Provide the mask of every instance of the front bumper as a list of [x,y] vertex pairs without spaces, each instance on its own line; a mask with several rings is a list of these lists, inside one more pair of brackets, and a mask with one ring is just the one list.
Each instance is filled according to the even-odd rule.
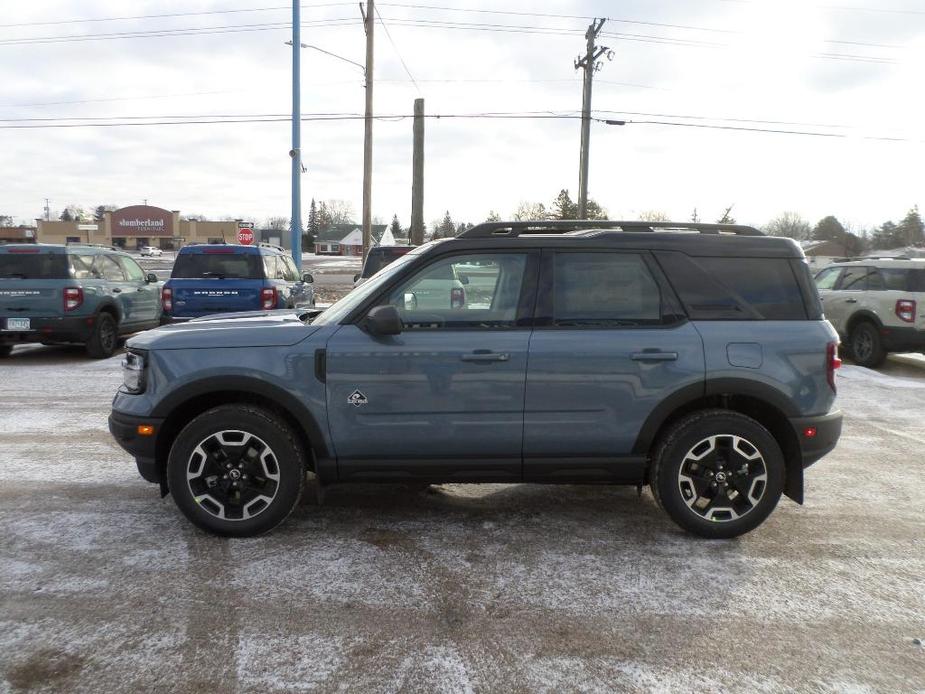
[[0,343],[4,345],[43,342],[75,342],[84,343],[89,339],[92,332],[95,319],[91,316],[50,317],[46,318],[30,318],[30,330],[20,332],[0,331]]
[[[113,411],[110,415],[108,420],[110,433],[121,447],[134,457],[140,475],[149,482],[158,483],[163,483],[163,471],[157,463],[156,456],[157,438],[164,420],[160,418],[141,417]],[[139,425],[149,425],[154,427],[154,433],[150,435],[139,435],[138,430]]]
[[[819,460],[833,450],[837,444],[842,430],[843,414],[839,409],[825,415],[801,418],[794,418],[790,420],[799,441],[803,467],[807,467]],[[811,431],[815,431],[814,435],[808,435]]]

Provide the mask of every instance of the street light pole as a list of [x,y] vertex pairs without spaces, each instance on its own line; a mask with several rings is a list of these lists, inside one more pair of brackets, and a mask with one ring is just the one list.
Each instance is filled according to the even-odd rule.
[[293,0],[292,5],[292,115],[291,182],[292,189],[291,218],[290,222],[291,230],[291,236],[292,256],[297,268],[301,271],[302,265],[301,192],[301,175],[302,171],[301,142],[300,69],[300,0]]

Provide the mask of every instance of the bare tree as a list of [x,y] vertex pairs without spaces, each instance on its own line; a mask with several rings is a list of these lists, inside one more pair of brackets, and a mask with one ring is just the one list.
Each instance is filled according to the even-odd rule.
[[811,238],[812,234],[812,228],[809,222],[802,218],[798,213],[791,211],[787,211],[773,219],[765,226],[764,231],[769,235],[774,236],[791,238],[797,240],[807,240]]
[[520,204],[514,214],[515,221],[524,221],[545,220],[549,219],[549,215],[543,203],[534,203],[523,201]]
[[656,210],[648,210],[640,213],[639,218],[640,221],[655,222],[663,222],[672,221],[669,215],[662,211]]
[[285,231],[289,229],[289,218],[282,216],[270,216],[265,221],[265,227],[270,230],[275,231]]
[[326,200],[326,207],[331,224],[354,224],[356,215],[352,206],[348,201],[338,199]]

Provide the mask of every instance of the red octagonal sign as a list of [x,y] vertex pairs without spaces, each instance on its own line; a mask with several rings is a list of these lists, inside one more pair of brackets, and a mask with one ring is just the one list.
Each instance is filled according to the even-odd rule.
[[239,228],[238,233],[238,240],[241,245],[252,245],[254,241],[254,234],[253,229],[247,228]]

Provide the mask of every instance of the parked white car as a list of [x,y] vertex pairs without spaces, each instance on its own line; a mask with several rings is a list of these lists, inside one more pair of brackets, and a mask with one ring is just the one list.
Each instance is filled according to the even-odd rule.
[[145,246],[140,249],[140,255],[144,257],[160,257],[163,255],[163,251],[159,248],[152,246]]

